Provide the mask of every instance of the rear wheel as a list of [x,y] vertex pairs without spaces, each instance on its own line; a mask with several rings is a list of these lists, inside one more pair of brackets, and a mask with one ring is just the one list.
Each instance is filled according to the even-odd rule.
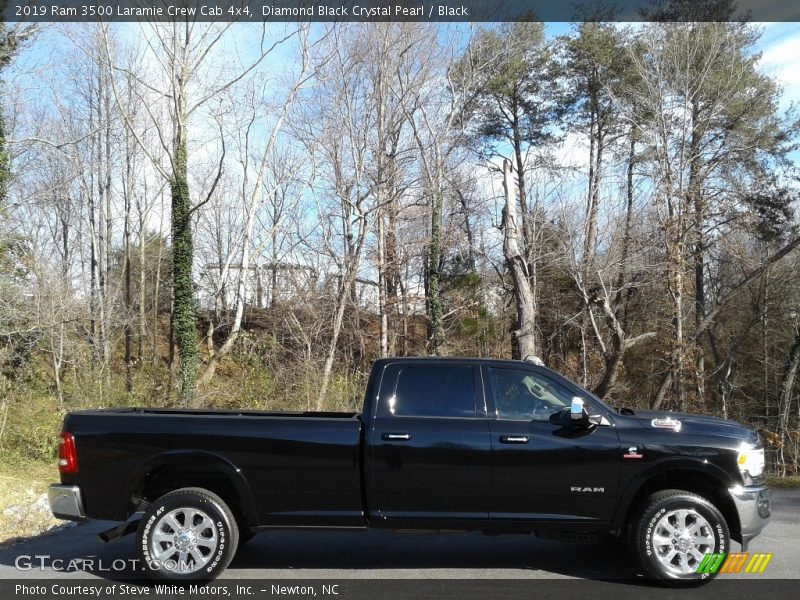
[[698,569],[707,554],[729,552],[730,536],[725,519],[717,508],[705,498],[684,490],[665,490],[651,495],[644,507],[634,519],[632,525],[631,548],[645,574],[655,579],[663,581],[671,585],[689,585],[701,583],[715,575],[710,573],[698,573]]
[[211,492],[201,488],[183,488],[165,494],[152,503],[145,512],[137,532],[136,545],[144,566],[153,577],[178,580],[211,580],[225,569],[233,557],[238,544],[239,534],[235,518],[223,500]]

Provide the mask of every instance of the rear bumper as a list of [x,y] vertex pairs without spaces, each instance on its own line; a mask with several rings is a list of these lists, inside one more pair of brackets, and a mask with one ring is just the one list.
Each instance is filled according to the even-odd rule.
[[768,523],[771,515],[771,494],[769,488],[762,486],[736,486],[729,491],[739,516],[742,550],[746,551],[749,541],[756,537]]
[[68,520],[81,521],[87,520],[84,509],[80,488],[74,485],[50,484],[48,491],[48,498],[52,513],[55,517]]

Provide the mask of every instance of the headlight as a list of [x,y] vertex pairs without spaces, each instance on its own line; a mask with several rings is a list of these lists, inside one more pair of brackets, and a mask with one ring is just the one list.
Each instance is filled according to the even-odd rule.
[[742,474],[748,473],[751,478],[758,478],[763,474],[765,466],[765,455],[763,447],[754,447],[749,444],[742,444],[738,453],[737,463]]

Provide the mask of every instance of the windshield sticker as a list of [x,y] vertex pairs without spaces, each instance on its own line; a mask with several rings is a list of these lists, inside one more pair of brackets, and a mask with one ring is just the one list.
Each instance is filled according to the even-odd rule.
[[677,432],[681,430],[681,423],[679,420],[668,417],[662,418],[656,418],[652,419],[651,424],[652,427],[657,428],[671,429]]

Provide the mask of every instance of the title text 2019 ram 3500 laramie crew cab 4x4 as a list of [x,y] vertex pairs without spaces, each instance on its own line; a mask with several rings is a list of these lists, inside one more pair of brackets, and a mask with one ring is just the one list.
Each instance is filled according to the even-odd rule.
[[745,545],[764,528],[770,515],[770,495],[764,484],[764,450],[756,433],[734,422],[703,416],[612,409],[587,391],[554,372],[529,362],[462,358],[407,358],[376,360],[368,382],[362,413],[289,413],[147,409],[87,410],[66,415],[59,451],[61,482],[50,487],[50,503],[55,516],[74,520],[97,519],[128,521],[104,535],[108,539],[136,530],[136,549],[152,574],[170,579],[213,578],[228,565],[238,546],[260,530],[276,527],[367,527],[397,529],[456,529],[492,532],[528,532],[571,539],[610,534],[628,541],[645,575],[674,583],[691,582],[703,577],[696,570],[706,554],[730,551],[731,538]]

